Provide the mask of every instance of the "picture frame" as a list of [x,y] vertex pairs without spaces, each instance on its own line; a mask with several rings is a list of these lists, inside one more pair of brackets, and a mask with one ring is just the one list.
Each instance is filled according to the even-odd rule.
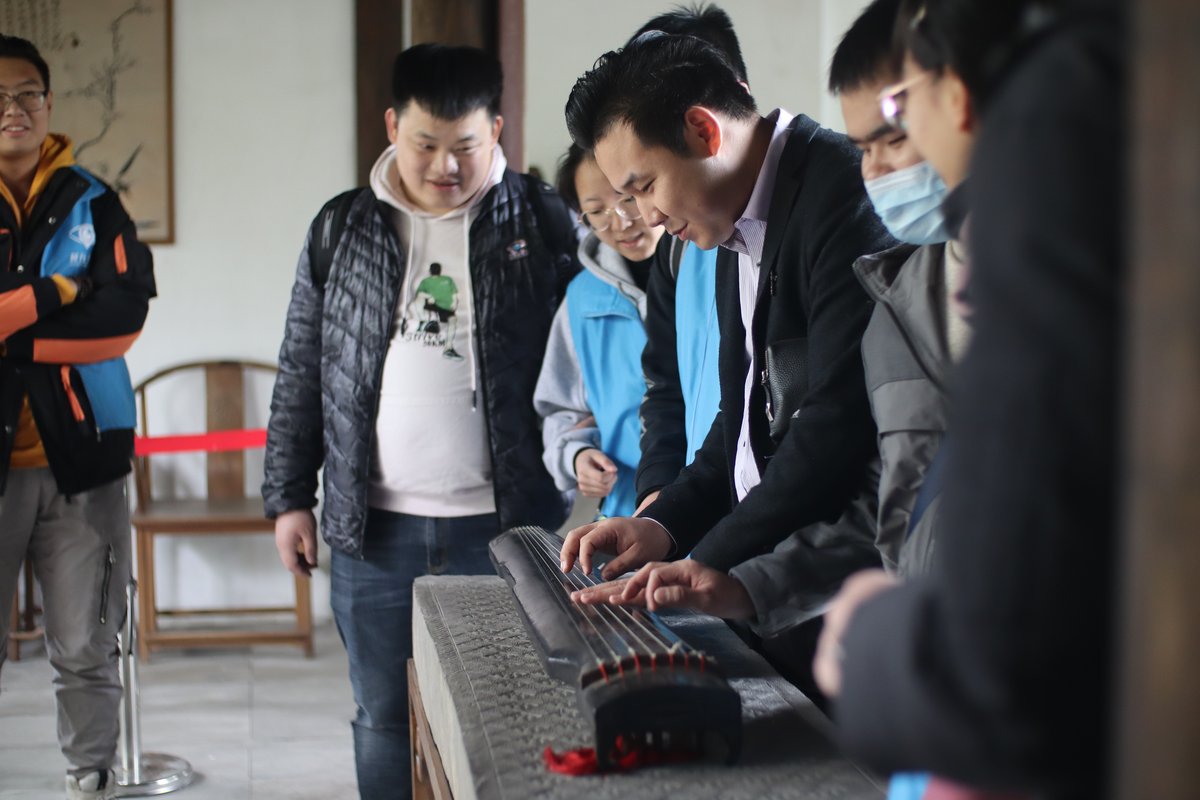
[[172,0],[6,0],[0,4],[0,32],[32,40],[49,65],[52,91],[51,132],[67,134],[72,141],[77,162],[114,188],[137,225],[140,240],[149,243],[174,243],[174,211],[172,107]]

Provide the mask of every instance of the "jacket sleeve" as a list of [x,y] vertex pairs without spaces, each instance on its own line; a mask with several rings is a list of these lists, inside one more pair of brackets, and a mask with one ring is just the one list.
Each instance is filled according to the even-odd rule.
[[537,413],[542,420],[543,460],[559,491],[568,491],[578,487],[573,461],[581,450],[599,446],[599,429],[594,425],[582,425],[591,415],[570,327],[566,300],[556,313],[548,340],[542,367],[535,389],[533,402]]
[[[53,313],[40,314],[37,320],[9,336],[6,343],[8,356],[55,364],[78,364],[98,362],[123,356],[141,332],[150,300],[156,294],[151,251],[137,239],[135,226],[114,192],[108,191],[93,201],[93,222],[97,237],[86,273],[92,289],[85,296]],[[42,280],[32,285],[40,307],[44,301]]]
[[676,545],[671,557],[686,556],[697,541],[732,509],[730,474],[731,469],[726,448],[726,425],[740,422],[725,409],[726,392],[730,390],[725,376],[741,372],[744,359],[742,344],[744,333],[740,318],[736,268],[724,270],[719,262],[716,281],[716,290],[721,343],[719,353],[722,401],[704,441],[693,458],[662,491],[654,503],[643,510],[642,515],[657,521],[669,531]]
[[692,462],[683,468],[673,482],[663,488],[658,498],[638,515],[657,521],[668,531],[675,543],[675,549],[667,557],[678,558],[686,556],[706,532],[730,511],[729,465],[725,450],[724,411],[718,411],[710,430]]
[[278,371],[273,391],[267,435],[262,493],[267,518],[274,518],[287,511],[311,508],[316,505],[317,477],[324,458],[322,405],[321,334],[324,291],[313,283],[307,239],[297,269],[285,325],[285,332],[278,360]]
[[807,318],[808,388],[801,406],[763,472],[761,482],[695,546],[693,557],[721,570],[769,551],[794,531],[820,521],[837,519],[868,478],[868,465],[875,451],[875,428],[869,409],[860,346],[872,305],[850,267],[862,253],[884,250],[892,243],[866,200],[858,171],[843,168],[838,182],[800,202],[826,210],[820,221],[805,231],[808,284],[799,301]]
[[59,279],[52,277],[38,277],[31,280],[21,280],[24,276],[11,272],[4,275],[7,280],[0,281],[0,344],[15,333],[32,325],[40,319],[54,313],[66,304],[59,288]]
[[854,499],[840,518],[832,523],[818,522],[794,533],[771,552],[748,560],[730,569],[730,575],[743,584],[755,607],[756,617],[752,625],[755,633],[765,638],[777,635],[796,625],[823,614],[846,578],[860,570],[878,566],[879,560],[874,541],[876,512],[875,496],[867,487]]
[[582,268],[577,253],[580,237],[574,217],[564,200],[547,184],[527,176],[528,190],[534,193],[535,207],[546,244],[551,253],[557,289],[556,302],[561,303],[565,297],[567,286]]
[[641,456],[636,475],[637,498],[639,503],[649,494],[662,488],[674,480],[686,463],[687,447],[685,405],[680,383],[675,310],[676,282],[671,270],[671,247],[678,246],[670,236],[663,236],[657,250],[647,286],[646,343],[641,360],[647,388],[640,409],[642,435],[640,440]]

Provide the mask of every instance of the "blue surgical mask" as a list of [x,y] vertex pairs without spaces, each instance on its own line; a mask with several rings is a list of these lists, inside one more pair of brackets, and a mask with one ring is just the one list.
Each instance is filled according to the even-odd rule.
[[926,160],[914,165],[865,182],[866,190],[876,211],[891,234],[900,241],[918,245],[926,245],[944,242],[951,238],[947,231],[941,206],[947,194],[947,187]]

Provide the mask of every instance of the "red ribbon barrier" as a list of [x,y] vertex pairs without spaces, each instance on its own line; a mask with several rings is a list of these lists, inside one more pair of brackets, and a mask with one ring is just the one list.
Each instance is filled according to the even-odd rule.
[[213,431],[209,433],[161,436],[135,437],[135,455],[142,456],[165,453],[202,452],[218,452],[262,448],[266,445],[266,428],[257,429]]

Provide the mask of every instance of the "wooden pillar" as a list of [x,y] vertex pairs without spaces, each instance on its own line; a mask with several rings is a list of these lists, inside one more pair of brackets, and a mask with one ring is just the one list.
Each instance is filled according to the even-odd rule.
[[497,54],[504,71],[504,91],[501,104],[501,114],[504,120],[501,142],[510,168],[524,173],[526,167],[524,153],[524,126],[525,94],[524,49],[525,15],[524,0],[498,0],[497,41]]
[[1200,3],[1193,0],[1145,0],[1129,4],[1134,23],[1130,117],[1133,134],[1130,350],[1127,354],[1128,411],[1126,533],[1123,551],[1123,614],[1116,796],[1124,800],[1190,800],[1200,795],[1200,538],[1200,134]]
[[379,155],[388,145],[383,116],[391,99],[391,72],[395,57],[404,47],[404,10],[402,0],[355,0],[355,29],[356,165],[357,185],[367,186],[370,169]]

